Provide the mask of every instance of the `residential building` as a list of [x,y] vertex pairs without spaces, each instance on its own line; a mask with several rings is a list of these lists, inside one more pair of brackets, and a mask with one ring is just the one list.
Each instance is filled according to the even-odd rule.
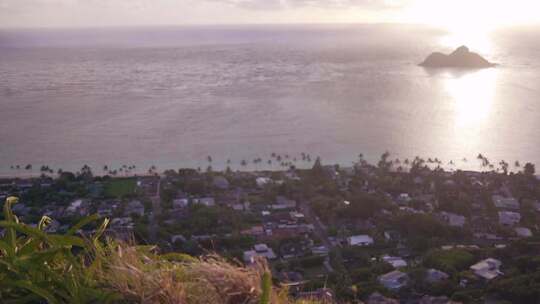
[[385,274],[378,277],[378,282],[386,288],[392,290],[397,290],[407,285],[409,281],[409,278],[407,274],[397,270],[393,271]]
[[499,223],[502,225],[509,226],[513,226],[517,224],[521,221],[521,214],[516,212],[508,211],[499,211],[498,213],[499,219]]
[[243,258],[245,263],[249,264],[254,263],[257,257],[263,257],[270,260],[272,259],[276,259],[277,257],[273,250],[265,244],[258,244],[254,245],[253,250],[245,251],[243,254]]
[[385,255],[382,258],[383,261],[391,265],[395,268],[402,268],[407,266],[408,265],[406,261],[400,257],[397,257]]
[[504,197],[500,195],[493,195],[492,198],[493,204],[494,204],[496,208],[503,209],[518,210],[520,207],[518,200],[512,197]]
[[348,245],[353,246],[368,246],[373,245],[374,241],[372,237],[368,235],[355,235],[357,236],[352,236],[347,238]]
[[434,284],[443,281],[449,278],[449,275],[444,272],[434,269],[428,269],[426,272],[426,274],[425,279],[427,283]]
[[477,263],[471,266],[470,268],[477,276],[482,278],[486,280],[490,280],[495,278],[502,274],[499,269],[502,264],[499,260],[492,258],[488,258]]
[[447,212],[441,212],[441,216],[446,223],[450,226],[455,227],[463,227],[465,224],[466,220],[465,216]]

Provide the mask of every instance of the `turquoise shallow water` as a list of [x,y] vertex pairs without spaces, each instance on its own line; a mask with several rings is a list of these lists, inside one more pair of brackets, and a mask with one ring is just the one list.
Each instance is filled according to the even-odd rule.
[[[373,160],[387,149],[397,157],[435,157],[447,161],[451,159],[464,168],[475,168],[474,156],[481,152],[493,160],[540,162],[540,72],[538,29],[517,29],[496,32],[487,37],[490,46],[478,45],[480,53],[501,65],[494,69],[478,71],[426,70],[417,66],[432,50],[451,51],[450,45],[444,43],[447,32],[417,27],[390,25],[382,26],[350,25],[345,26],[202,27],[81,30],[0,31],[0,175],[20,174],[22,170],[10,170],[11,165],[31,163],[38,167],[43,164],[75,171],[85,163],[98,167],[136,164],[140,171],[156,164],[160,169],[186,166],[207,167],[206,155],[212,155],[212,167],[223,168],[229,158],[233,166],[240,167],[240,161],[260,157],[266,161],[272,152],[300,157],[301,152],[319,155],[328,163],[350,164],[360,152]],[[311,165],[298,159],[297,166]],[[249,169],[264,168],[250,164]],[[464,157],[470,162],[457,162]]]

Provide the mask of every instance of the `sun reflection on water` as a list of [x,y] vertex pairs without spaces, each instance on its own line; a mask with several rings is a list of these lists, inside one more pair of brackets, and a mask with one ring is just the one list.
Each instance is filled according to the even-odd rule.
[[496,89],[497,74],[497,70],[493,68],[459,75],[451,75],[444,80],[444,87],[451,99],[455,116],[455,126],[460,128],[465,127],[480,127],[488,120],[493,107]]

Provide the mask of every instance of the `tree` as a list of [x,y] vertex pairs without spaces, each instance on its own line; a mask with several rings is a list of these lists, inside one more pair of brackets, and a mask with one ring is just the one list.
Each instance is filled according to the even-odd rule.
[[529,176],[533,176],[535,173],[535,165],[531,163],[526,163],[523,168],[525,169],[523,171],[525,175]]
[[317,157],[312,168],[313,171],[316,172],[322,172],[323,169],[320,157]]

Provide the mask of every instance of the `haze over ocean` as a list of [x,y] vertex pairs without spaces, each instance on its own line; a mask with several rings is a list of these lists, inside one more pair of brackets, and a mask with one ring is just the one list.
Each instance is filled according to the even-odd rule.
[[[76,171],[85,163],[97,168],[134,164],[143,171],[153,164],[160,169],[207,166],[206,155],[212,155],[214,168],[223,168],[228,158],[237,169],[242,159],[268,158],[272,152],[293,155],[303,152],[321,156],[324,163],[350,164],[360,152],[373,161],[386,149],[396,157],[436,157],[445,161],[453,160],[463,168],[476,168],[475,155],[482,153],[492,160],[540,162],[540,92],[536,87],[540,80],[540,29],[523,28],[495,32],[485,41],[468,47],[501,66],[479,71],[432,71],[416,66],[432,51],[450,51],[462,42],[450,46],[446,32],[424,27],[396,25],[354,25],[284,26],[171,27],[59,30],[0,30],[0,175],[18,174],[9,166],[30,164]],[[470,159],[468,163],[459,162],[464,156]]]

